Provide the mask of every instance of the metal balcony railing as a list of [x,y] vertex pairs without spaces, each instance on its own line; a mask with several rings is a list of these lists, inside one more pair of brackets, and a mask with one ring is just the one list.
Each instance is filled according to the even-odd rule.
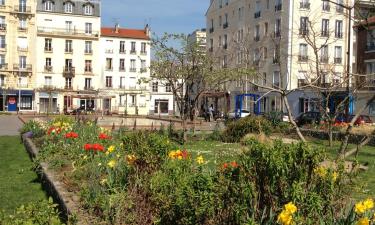
[[126,68],[121,66],[119,67],[119,71],[124,72],[126,71]]
[[37,28],[37,32],[40,34],[56,35],[61,36],[75,36],[94,37],[99,37],[99,32],[95,31],[89,32],[84,31],[86,30],[68,29],[60,28],[48,27],[44,27],[38,26]]
[[45,47],[44,50],[46,52],[53,52],[53,48],[51,47]]
[[66,77],[74,77],[75,75],[75,67],[70,66],[66,67],[67,66],[63,67],[63,76]]
[[308,2],[300,2],[300,9],[310,9],[310,3]]
[[308,60],[308,56],[306,55],[299,55],[298,57],[298,61],[301,62],[307,62]]
[[44,66],[44,71],[47,72],[52,72],[53,71],[53,67],[51,66]]
[[15,64],[14,63],[13,68],[15,71],[19,71],[32,72],[32,65],[30,64]]
[[8,70],[8,64],[6,63],[2,63],[4,64],[0,64],[0,70]]
[[126,50],[124,49],[120,49],[119,52],[121,54],[126,54]]
[[325,57],[321,57],[320,60],[321,63],[328,63],[329,60],[327,56],[323,56]]
[[0,31],[6,31],[7,26],[8,25],[3,23],[1,24],[0,25]]
[[334,58],[334,63],[337,64],[341,64],[342,62],[342,58],[340,57],[336,57],[338,58]]
[[137,71],[136,68],[130,68],[130,70],[128,71],[132,72],[136,72]]
[[300,28],[299,30],[299,34],[302,35],[308,35],[309,31],[307,28]]
[[105,70],[108,71],[113,71],[113,66],[109,67],[106,67]]
[[343,38],[343,32],[335,32],[335,38]]
[[329,32],[327,30],[323,30],[322,32],[321,30],[321,36],[324,37],[328,37],[329,36]]
[[15,5],[13,9],[14,12],[19,13],[31,13],[31,7],[29,6],[19,5]]
[[107,54],[113,54],[113,49],[106,49],[105,52]]

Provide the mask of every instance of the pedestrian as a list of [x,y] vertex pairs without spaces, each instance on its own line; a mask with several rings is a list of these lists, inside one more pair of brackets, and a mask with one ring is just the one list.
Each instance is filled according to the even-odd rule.
[[212,120],[213,122],[214,118],[214,114],[213,116],[214,112],[214,108],[212,103],[211,106],[209,108],[209,114],[210,122]]

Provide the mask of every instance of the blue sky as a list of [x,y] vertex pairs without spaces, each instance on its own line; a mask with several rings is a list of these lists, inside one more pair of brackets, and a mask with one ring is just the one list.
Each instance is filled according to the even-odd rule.
[[143,28],[146,23],[150,23],[153,32],[159,35],[165,32],[172,33],[183,33],[187,34],[190,33],[196,29],[205,27],[205,13],[208,7],[210,0],[193,0],[189,1],[183,0],[102,0],[102,26],[113,26],[116,20],[120,23],[120,27],[133,28]]

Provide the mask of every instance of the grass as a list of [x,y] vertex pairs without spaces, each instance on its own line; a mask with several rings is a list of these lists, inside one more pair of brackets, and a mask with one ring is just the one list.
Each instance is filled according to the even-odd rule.
[[19,136],[4,136],[0,138],[0,153],[1,157],[0,170],[0,210],[5,210],[6,213],[11,213],[18,207],[23,204],[47,198],[38,180],[37,174],[31,170],[33,164],[30,160],[23,146],[20,142]]

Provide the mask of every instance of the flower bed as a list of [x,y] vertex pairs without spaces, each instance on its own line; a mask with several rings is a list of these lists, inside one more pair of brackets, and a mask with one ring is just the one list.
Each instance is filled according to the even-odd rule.
[[68,121],[63,117],[37,128],[45,127],[45,135],[34,140],[39,149],[38,162],[45,162],[58,173],[64,187],[79,196],[78,203],[90,214],[105,224],[271,224],[314,224],[318,221],[324,221],[328,224],[356,224],[360,219],[371,218],[373,213],[369,198],[366,202],[366,206],[356,211],[348,206],[347,195],[350,191],[347,185],[347,176],[341,167],[335,170],[318,166],[324,157],[323,151],[304,144],[288,145],[278,142],[263,144],[253,139],[246,141],[247,150],[232,159],[215,162],[216,167],[212,169],[207,166],[207,159],[205,155],[193,154],[187,150],[181,149],[166,136],[157,132],[114,132],[100,128],[90,122],[80,122]]

